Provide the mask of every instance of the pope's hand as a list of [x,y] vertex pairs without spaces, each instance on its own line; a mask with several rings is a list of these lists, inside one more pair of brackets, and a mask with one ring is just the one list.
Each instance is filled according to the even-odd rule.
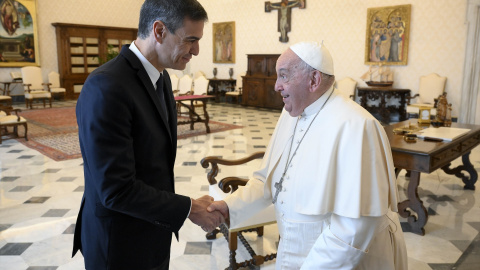
[[214,201],[208,206],[207,211],[209,212],[220,211],[225,219],[228,219],[229,215],[229,210],[228,205],[224,202],[226,201]]
[[210,232],[212,231],[221,224],[225,222],[223,215],[218,211],[207,211],[207,207],[213,202],[213,198],[207,195],[197,199],[196,200],[192,198],[192,205],[190,213],[188,217],[192,222],[200,226],[205,231]]

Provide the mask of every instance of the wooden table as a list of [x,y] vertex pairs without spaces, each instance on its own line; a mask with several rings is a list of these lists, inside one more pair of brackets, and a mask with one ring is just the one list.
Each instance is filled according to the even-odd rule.
[[3,93],[3,95],[10,96],[10,85],[13,84],[23,84],[23,82],[21,81],[12,81],[8,82],[0,82],[0,84],[3,84],[3,88],[0,88],[0,92],[1,90]]
[[[188,95],[184,96],[179,96],[175,97],[175,101],[177,101],[177,106],[181,106],[187,108],[189,111],[189,121],[177,121],[177,125],[190,124],[190,130],[194,130],[194,123],[199,122],[205,123],[207,133],[210,133],[210,129],[208,124],[209,120],[209,116],[206,107],[208,100],[215,96],[209,95]],[[195,106],[194,101],[201,101],[203,106],[204,118],[206,119],[202,119],[199,114],[195,113]],[[190,101],[190,105],[188,105],[184,102]]]
[[[428,213],[418,195],[417,190],[420,183],[420,173],[430,173],[440,168],[447,174],[454,175],[460,178],[465,185],[464,189],[474,190],[478,175],[469,158],[471,150],[480,144],[480,126],[464,124],[452,123],[452,127],[471,129],[468,133],[450,142],[446,141],[439,142],[425,141],[418,138],[416,142],[410,143],[405,142],[402,135],[397,135],[393,134],[393,129],[408,126],[410,122],[413,125],[417,125],[417,119],[412,119],[392,125],[386,126],[385,130],[388,136],[391,147],[396,174],[398,176],[399,172],[404,169],[410,172],[410,178],[408,186],[407,195],[408,199],[398,204],[399,213],[403,218],[408,218],[408,222],[412,228],[412,232],[421,235],[425,234],[424,227],[428,219]],[[459,157],[462,157],[463,164],[455,168],[450,168],[452,161]],[[414,211],[418,217],[413,216],[407,208]]]
[[216,101],[218,103],[220,100],[220,93],[219,88],[220,84],[227,84],[227,86],[231,86],[234,90],[236,83],[236,79],[223,79],[213,78],[209,78],[209,86],[211,86],[212,87],[215,99],[215,103]]
[[[357,87],[357,94],[360,98],[360,105],[368,111],[373,114],[379,114],[381,119],[377,119],[384,124],[389,124],[391,121],[390,117],[393,112],[398,112],[400,121],[403,121],[407,119],[406,108],[406,101],[411,91],[408,89],[400,89],[389,87]],[[393,105],[387,106],[386,100],[391,98],[399,99],[399,106]],[[371,106],[367,104],[370,99],[372,101],[379,100],[380,102],[378,106]]]

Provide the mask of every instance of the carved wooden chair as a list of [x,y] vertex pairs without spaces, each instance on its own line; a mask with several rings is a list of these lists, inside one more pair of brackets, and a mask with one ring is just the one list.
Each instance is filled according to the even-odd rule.
[[29,66],[21,68],[21,69],[25,93],[25,97],[26,107],[33,108],[33,101],[37,99],[43,101],[44,108],[46,100],[50,101],[49,102],[50,108],[52,107],[52,96],[50,90],[50,83],[44,83],[42,77],[41,69],[38,67]]
[[[200,76],[196,78],[193,83],[193,89],[192,94],[195,95],[206,95],[208,91],[209,84],[209,80],[204,76]],[[201,101],[194,101],[194,108],[201,107],[203,107],[203,102]]]
[[177,75],[173,73],[171,74],[169,74],[172,86],[172,90],[174,94],[175,95],[176,95],[178,91],[179,79]]
[[53,71],[48,74],[48,80],[50,84],[50,89],[52,96],[57,96],[62,99],[64,99],[66,95],[66,89],[61,87],[60,84],[60,78],[59,73]]
[[[2,142],[2,137],[11,138],[20,138],[18,131],[18,126],[23,126],[25,131],[24,134],[24,138],[28,141],[27,135],[28,129],[27,123],[26,119],[18,115],[18,112],[20,112],[20,109],[14,109],[10,106],[4,106],[0,104],[0,145]],[[8,127],[13,127],[13,132],[9,131]]]
[[[257,255],[243,235],[244,232],[256,232],[259,237],[263,236],[264,226],[276,223],[275,213],[273,204],[251,218],[234,227],[228,228],[224,225],[219,226],[221,227],[206,235],[207,239],[215,239],[218,232],[222,232],[228,243],[230,253],[229,258],[230,266],[226,269],[237,269],[240,267],[249,267],[258,266],[266,262],[276,258],[276,253],[265,255]],[[201,162],[203,168],[208,168],[211,164],[211,169],[207,176],[209,183],[209,195],[216,200],[221,200],[226,197],[229,193],[234,192],[240,186],[245,186],[249,179],[232,176],[226,177],[217,182],[216,178],[219,171],[219,165],[230,166],[239,166],[243,172],[248,167],[247,163],[263,158],[265,152],[257,152],[245,158],[236,160],[227,160],[213,156],[205,157]],[[236,260],[236,252],[238,244],[238,238],[245,247],[252,259],[237,263]]]
[[228,98],[233,99],[235,98],[238,105],[240,103],[240,99],[242,96],[243,76],[247,75],[245,74],[247,73],[242,73],[237,76],[235,89],[229,87],[231,91],[229,91],[225,93],[225,96],[226,102]]
[[336,88],[343,94],[355,100],[355,93],[357,82],[349,77],[346,77],[336,82]]
[[[420,107],[427,107],[431,108],[431,115],[436,115],[436,101],[438,97],[444,93],[447,77],[442,77],[435,73],[425,76],[420,77],[419,92],[413,96],[407,98],[407,115],[418,115]],[[411,100],[416,98],[417,103],[411,103]]]
[[0,103],[4,103],[7,107],[8,106],[12,105],[12,98],[9,96],[0,94]]
[[[193,93],[192,89],[193,79],[187,74],[186,74],[179,79],[178,87],[178,91],[175,94],[178,96],[186,95],[190,95]],[[183,111],[182,109],[183,105],[182,107],[178,102],[177,104],[177,112],[179,115],[188,113],[188,111],[185,107]]]

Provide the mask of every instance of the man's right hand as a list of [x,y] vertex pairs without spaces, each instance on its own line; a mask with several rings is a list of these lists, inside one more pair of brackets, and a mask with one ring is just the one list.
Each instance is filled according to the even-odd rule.
[[229,217],[229,209],[227,204],[223,200],[221,201],[215,201],[210,204],[207,209],[208,212],[220,211],[225,219],[228,219]]
[[192,202],[192,205],[190,213],[188,217],[192,222],[200,226],[204,231],[211,232],[217,227],[225,221],[224,216],[219,211],[215,211],[211,212],[207,211],[207,207],[213,202],[213,198],[207,195],[206,195],[196,199],[191,198]]

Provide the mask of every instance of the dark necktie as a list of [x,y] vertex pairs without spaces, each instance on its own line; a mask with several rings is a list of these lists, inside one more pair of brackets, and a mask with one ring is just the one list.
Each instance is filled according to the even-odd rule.
[[168,123],[168,111],[166,105],[165,97],[163,89],[163,77],[161,74],[158,80],[157,79],[156,88],[156,92],[159,98],[160,102],[161,109],[165,112],[165,115]]

